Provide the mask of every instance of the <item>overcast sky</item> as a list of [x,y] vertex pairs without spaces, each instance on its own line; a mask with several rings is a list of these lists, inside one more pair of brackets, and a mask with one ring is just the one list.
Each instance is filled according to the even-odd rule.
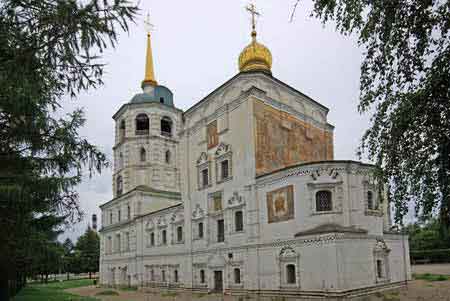
[[[341,36],[330,23],[325,27],[317,20],[308,16],[312,6],[310,0],[302,0],[292,23],[288,20],[295,0],[256,0],[255,4],[262,14],[257,26],[258,39],[271,50],[273,58],[272,72],[275,77],[301,91],[330,109],[328,121],[335,126],[335,159],[357,159],[355,153],[370,116],[361,116],[357,111],[359,91],[359,76],[362,53],[354,38]],[[236,74],[238,70],[237,60],[240,52],[250,41],[250,17],[244,8],[247,2],[242,0],[219,1],[215,0],[165,1],[148,0],[140,2],[141,14],[150,11],[151,21],[155,26],[152,39],[155,74],[158,82],[173,90],[175,106],[185,110]],[[117,48],[104,54],[105,67],[104,86],[80,95],[74,100],[67,101],[63,106],[68,110],[78,107],[84,107],[87,119],[81,134],[100,147],[111,158],[114,134],[112,115],[135,94],[141,91],[140,84],[144,76],[146,34],[143,22],[144,17],[140,16],[131,27],[129,34],[121,34]],[[102,174],[86,180],[79,188],[81,205],[86,214],[85,220],[64,234],[74,239],[83,232],[93,213],[100,214],[98,206],[112,198],[111,170],[105,170]]]

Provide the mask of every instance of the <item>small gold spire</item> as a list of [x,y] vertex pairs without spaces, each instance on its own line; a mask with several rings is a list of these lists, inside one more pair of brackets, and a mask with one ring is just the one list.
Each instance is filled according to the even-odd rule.
[[152,54],[151,41],[151,32],[154,26],[150,22],[150,17],[148,12],[146,20],[144,22],[147,28],[147,47],[146,60],[145,73],[145,77],[142,83],[142,86],[149,84],[154,86],[158,85],[157,84],[154,73],[153,58]]

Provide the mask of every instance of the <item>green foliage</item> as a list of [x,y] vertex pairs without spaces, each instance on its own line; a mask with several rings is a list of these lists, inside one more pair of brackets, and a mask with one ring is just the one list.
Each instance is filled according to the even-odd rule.
[[80,258],[78,259],[81,271],[84,272],[90,272],[88,273],[97,272],[99,269],[100,241],[98,234],[90,228],[88,228],[84,234],[80,236],[77,242],[75,247],[76,251],[75,256]]
[[442,275],[438,275],[427,273],[423,274],[413,274],[413,278],[416,279],[424,280],[429,281],[445,281],[450,280],[450,276]]
[[422,262],[429,263],[449,263],[450,261],[450,249],[433,249],[431,250],[411,250],[410,253],[410,258],[413,263],[418,263]]
[[88,297],[82,297],[71,294],[64,291],[64,289],[80,287],[86,286],[92,284],[92,280],[82,279],[84,280],[77,280],[58,282],[46,284],[37,284],[31,285],[23,289],[12,301],[77,301],[95,301],[99,299]]
[[435,213],[439,212],[443,233],[447,234],[450,223],[450,16],[450,5],[448,1],[395,0],[389,1],[319,0],[314,0],[313,15],[325,22],[333,21],[339,31],[347,35],[356,35],[360,46],[365,50],[361,67],[359,111],[363,113],[373,112],[371,127],[366,131],[360,149],[384,171],[379,177],[390,184],[390,199],[395,205],[395,220],[400,224],[408,210],[408,202],[414,202],[417,216],[426,221]]
[[8,299],[4,292],[15,291],[23,285],[26,276],[37,271],[48,273],[49,267],[35,265],[44,259],[49,263],[61,251],[51,236],[58,233],[61,223],[79,220],[82,216],[75,187],[81,182],[84,168],[88,167],[89,175],[109,165],[104,154],[77,133],[85,121],[83,112],[80,108],[64,116],[57,110],[61,108],[63,97],[68,94],[74,97],[81,91],[102,85],[103,64],[99,57],[107,47],[117,45],[117,29],[128,30],[128,23],[133,21],[138,9],[126,0],[105,1],[101,0],[78,1],[36,0],[4,0],[0,6],[0,97],[0,230],[0,299]]
[[408,225],[405,229],[409,236],[410,249],[414,251],[430,250],[443,249],[450,248],[450,237],[442,238],[440,234],[440,225],[439,220],[435,219],[431,219],[430,221],[425,223],[419,222],[412,224]]

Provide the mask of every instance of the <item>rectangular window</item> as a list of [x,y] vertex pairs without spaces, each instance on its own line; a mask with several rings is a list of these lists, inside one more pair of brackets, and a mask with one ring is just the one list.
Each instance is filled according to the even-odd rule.
[[110,215],[110,224],[114,223],[113,222],[113,214],[111,210]]
[[121,250],[121,239],[120,234],[117,234],[116,237],[116,250],[115,250],[118,254]]
[[215,120],[207,125],[207,148],[209,149],[215,147],[218,143],[218,137],[217,124],[217,120]]
[[377,277],[379,278],[383,278],[383,267],[382,260],[378,260],[376,261],[377,265],[376,267],[377,269]]
[[150,235],[150,245],[153,246],[155,245],[155,237],[154,232],[151,232]]
[[235,268],[234,271],[234,282],[235,284],[239,284],[241,283],[241,279],[240,270],[239,268]]
[[225,220],[221,219],[217,221],[217,241],[220,242],[224,242],[224,225],[224,221]]
[[208,169],[206,168],[201,171],[202,181],[202,187],[205,187],[209,185],[209,178]]
[[121,211],[119,208],[118,213],[118,222],[122,221],[121,220]]
[[203,238],[204,233],[203,224],[201,221],[198,225],[198,238]]
[[229,176],[229,161],[227,160],[225,160],[221,162],[221,179],[224,180],[228,178]]
[[112,253],[112,238],[110,237],[108,237],[107,248],[107,253],[110,254]]
[[183,230],[181,226],[178,226],[177,229],[177,240],[178,242],[182,242],[183,238]]
[[162,233],[162,243],[163,245],[167,244],[167,234],[166,230],[163,230]]
[[126,232],[125,235],[125,250],[128,251],[130,250],[130,239],[129,232]]
[[235,231],[243,231],[243,212],[241,211],[236,211],[235,214]]

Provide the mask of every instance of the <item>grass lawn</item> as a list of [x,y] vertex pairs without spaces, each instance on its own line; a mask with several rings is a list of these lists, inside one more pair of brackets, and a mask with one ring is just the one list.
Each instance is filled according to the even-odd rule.
[[427,273],[423,274],[413,274],[413,278],[416,279],[424,280],[429,281],[445,281],[450,280],[450,276],[442,275],[438,275]]
[[86,297],[78,296],[65,292],[64,293],[64,289],[80,287],[86,286],[93,285],[93,280],[85,279],[80,280],[72,280],[60,282],[56,282],[45,284],[35,284],[29,285],[22,290],[12,301],[97,301],[98,299],[90,297]]

